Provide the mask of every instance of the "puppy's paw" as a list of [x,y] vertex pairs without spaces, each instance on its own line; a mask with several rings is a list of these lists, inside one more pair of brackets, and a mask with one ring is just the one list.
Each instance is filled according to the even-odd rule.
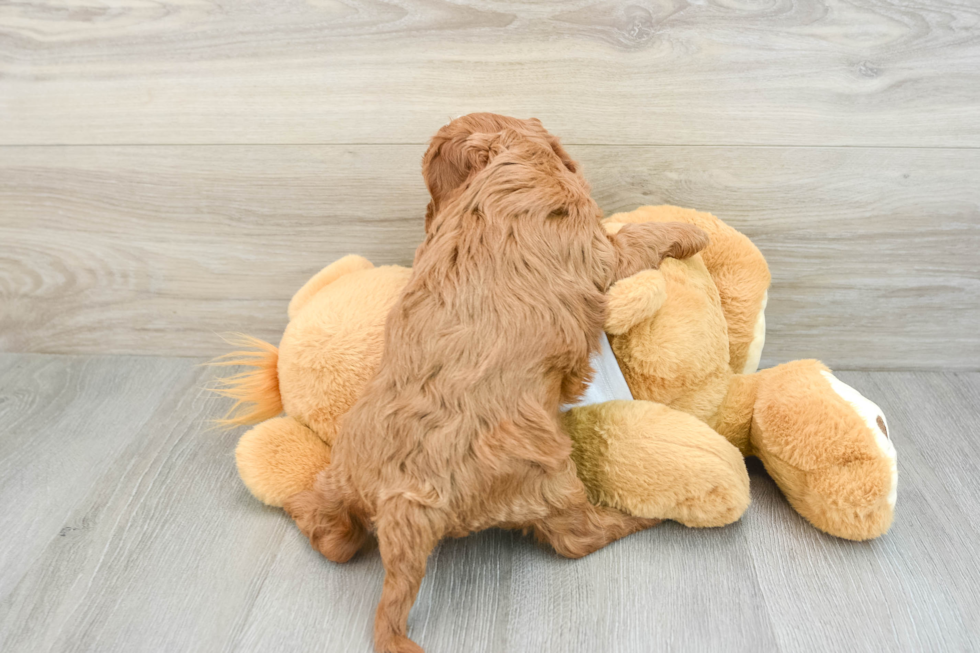
[[664,258],[669,257],[679,259],[689,258],[706,248],[710,240],[708,234],[700,228],[694,225],[678,222],[658,223],[664,229],[663,236],[666,247],[662,250]]
[[424,653],[423,648],[405,636],[401,635],[395,635],[383,641],[376,641],[375,648],[378,653]]
[[312,532],[319,522],[318,516],[320,500],[316,491],[312,490],[304,490],[290,496],[283,503],[283,508],[294,521],[299,529],[305,536],[310,537]]
[[708,245],[709,238],[706,232],[694,225],[678,222],[647,222],[625,224],[610,237],[617,251],[618,263],[614,275],[615,279],[623,279],[647,268],[658,268],[664,258],[687,258],[696,254]]
[[347,507],[334,497],[325,495],[323,488],[315,488],[294,494],[286,500],[283,507],[294,521],[301,532],[309,539],[311,546],[331,561],[339,563],[347,562],[365,545],[368,535],[365,525],[360,519],[352,516]]

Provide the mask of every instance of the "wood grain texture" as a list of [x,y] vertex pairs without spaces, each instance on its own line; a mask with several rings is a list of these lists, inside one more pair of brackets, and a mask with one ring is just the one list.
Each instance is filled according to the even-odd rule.
[[[131,416],[124,405],[107,412],[119,425],[107,428],[89,421],[88,405],[73,405],[70,413],[79,424],[87,424],[85,436],[114,444],[119,454],[89,463],[89,478],[52,487],[51,506],[59,509],[60,524],[40,546],[19,537],[4,538],[3,549],[32,548],[34,563],[14,587],[0,596],[0,648],[6,651],[217,651],[246,620],[250,602],[263,584],[287,525],[280,515],[253,502],[237,478],[233,458],[234,434],[211,431],[209,421],[221,412],[215,397],[202,389],[211,371],[196,368],[186,359],[164,360],[162,364],[185,372],[179,380],[151,377],[156,383],[157,408],[134,430],[118,422]],[[57,443],[34,449],[39,462],[26,463],[20,494],[25,496],[44,488],[43,461],[57,454]],[[133,376],[155,359],[103,359],[120,376]],[[90,392],[112,397],[115,388],[103,377],[85,379]],[[34,512],[26,507],[16,513],[27,519]],[[18,505],[18,495],[8,494],[8,505]],[[240,520],[227,518],[245,508]],[[5,441],[15,437],[3,428]]]
[[626,538],[575,563],[558,557],[551,552],[523,545],[515,551],[507,650],[552,651],[642,651],[647,650],[694,651],[724,650],[749,652],[776,650],[776,641],[749,552],[739,526],[725,529],[687,529],[673,523]]
[[73,521],[71,517],[81,498],[75,490],[88,487],[102,475],[105,462],[119,459],[164,398],[160,390],[185,380],[188,364],[184,361],[148,358],[114,359],[79,357],[41,357],[9,354],[0,357],[0,489],[0,503],[7,507],[0,512],[0,532],[5,540],[18,546],[0,546],[0,597],[5,596],[37,558],[45,543],[75,536],[76,531],[87,528],[98,515],[90,514]]
[[840,378],[871,398],[884,409],[899,458],[899,493],[894,525],[885,537],[865,543],[852,543],[817,533],[791,509],[771,482],[753,484],[753,504],[742,523],[781,650],[828,651],[973,650],[976,639],[964,640],[964,633],[977,633],[980,600],[975,589],[980,581],[980,572],[975,563],[980,539],[975,520],[980,504],[975,482],[978,456],[974,433],[980,414],[976,400],[980,393],[980,374],[855,373],[840,373]]
[[[376,550],[337,566],[318,556],[281,511],[266,508],[250,497],[237,478],[231,453],[238,434],[210,431],[207,422],[226,406],[200,390],[212,374],[185,359],[99,358],[0,354],[0,491],[6,507],[0,557],[22,556],[23,564],[4,565],[0,593],[0,649],[7,651],[259,651],[270,653],[303,650],[367,651],[383,572]],[[978,451],[971,435],[980,416],[980,374],[851,372],[839,376],[883,406],[899,453],[900,477],[896,522],[887,536],[869,543],[851,543],[820,534],[792,511],[759,465],[751,465],[753,504],[740,522],[724,529],[695,530],[669,524],[624,539],[578,562],[561,559],[517,533],[490,531],[443,543],[434,554],[410,621],[411,634],[429,651],[611,652],[728,650],[794,653],[816,651],[971,650],[977,627],[980,541],[975,525],[980,503],[976,484]],[[23,424],[36,423],[30,456],[18,458],[15,479],[8,462],[27,446]],[[83,472],[58,479],[64,460],[84,459]],[[7,526],[38,518],[48,523],[42,534]],[[102,397],[101,417],[91,413]]]
[[547,2],[412,0],[368,0],[225,3],[190,1],[96,5],[8,3],[0,7],[0,144],[422,143],[450,116],[481,109],[537,118],[575,144],[680,144],[980,146],[980,10],[975,3],[952,0],[909,2],[814,0],[691,2],[684,0]]
[[[294,291],[319,268],[347,253],[359,253],[378,263],[409,263],[422,234],[421,217],[427,197],[418,171],[423,146],[0,147],[0,349],[14,351],[212,356],[226,350],[216,332],[243,331],[277,343],[285,322],[285,306]],[[672,203],[711,211],[751,237],[767,256],[773,274],[764,365],[813,356],[843,369],[979,369],[980,361],[980,163],[980,150],[963,149],[574,146],[601,206],[609,213],[646,204]]]

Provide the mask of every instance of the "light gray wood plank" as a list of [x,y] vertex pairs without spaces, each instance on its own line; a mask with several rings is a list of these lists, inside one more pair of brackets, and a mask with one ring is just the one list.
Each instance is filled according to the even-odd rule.
[[445,541],[430,558],[427,569],[428,581],[422,589],[413,610],[410,623],[420,642],[430,651],[504,651],[521,649],[525,643],[511,631],[513,610],[523,607],[515,599],[513,583],[523,572],[515,564],[522,552],[535,548],[530,539],[516,532],[495,529],[465,538]]
[[260,591],[255,598],[241,628],[222,650],[243,652],[321,650],[372,651],[373,618],[384,574],[377,551],[359,555],[343,566],[331,563],[315,552],[283,513],[281,517],[286,531]]
[[[980,441],[977,437],[980,416],[980,375],[969,373],[928,374],[896,372],[884,374],[856,374],[869,395],[885,409],[890,423],[893,415],[905,429],[904,434],[912,443],[907,464],[921,479],[920,485],[928,484],[928,494],[935,501],[952,501],[972,525],[980,524],[980,449]],[[853,373],[841,373],[841,377],[847,379]],[[932,509],[941,512],[941,507],[937,506]]]
[[[737,528],[698,532],[671,524],[628,538],[580,561],[565,560],[516,533],[489,531],[460,540],[444,541],[429,560],[427,575],[409,621],[412,637],[429,651],[644,651],[655,642],[672,650],[695,651],[721,647],[735,651],[773,651],[776,645],[744,540]],[[225,650],[251,651],[288,650],[370,650],[374,610],[384,575],[376,550],[343,565],[333,565],[312,552],[304,538],[288,534],[251,612],[244,634]]]
[[706,530],[687,529],[675,524],[666,524],[621,540],[579,561],[563,560],[549,551],[524,546],[515,551],[506,651],[639,651],[655,649],[683,651],[776,651],[776,642],[742,530],[745,526]]
[[136,3],[63,12],[29,3],[11,3],[2,8],[3,37],[0,41],[0,142],[8,144],[423,142],[450,116],[481,109],[539,118],[574,143],[979,146],[980,14],[975,3],[950,0],[886,3],[875,0],[787,0],[781,3],[685,2],[628,3],[585,0],[537,3],[423,0],[280,3],[268,0],[246,4]]
[[[340,566],[323,559],[291,525],[269,574],[250,611],[245,629],[225,650],[231,651],[372,650],[373,621],[384,573],[377,550],[369,551]],[[464,539],[444,541],[428,560],[428,571],[410,619],[411,636],[432,653],[440,651],[490,651],[523,650],[519,643],[507,644],[507,615],[512,599],[507,589],[511,573],[510,560],[517,550],[534,546],[517,534],[489,530]]]
[[[871,543],[849,543],[823,535],[798,518],[758,466],[752,466],[753,504],[738,524],[719,530],[688,530],[671,523],[625,539],[581,561],[565,561],[518,534],[493,531],[442,544],[433,556],[410,622],[412,635],[429,650],[540,651],[750,650],[785,651],[968,650],[977,625],[977,532],[976,445],[970,435],[979,415],[980,374],[846,372],[839,375],[884,407],[900,454],[899,510],[891,533]],[[213,372],[190,367],[190,361],[114,358],[88,360],[32,355],[0,355],[0,388],[62,387],[44,375],[54,360],[70,371],[62,385],[71,388],[80,373],[71,368],[110,369],[120,386],[138,386],[141,378],[158,380],[156,409],[141,427],[118,419],[119,410],[104,404],[105,422],[89,414],[102,396],[125,402],[127,392],[99,381],[97,398],[60,389],[24,407],[22,398],[0,402],[0,433],[45,412],[76,428],[75,440],[117,442],[112,454],[88,460],[86,475],[63,481],[73,504],[65,509],[63,537],[55,530],[33,546],[36,554],[16,584],[0,600],[0,649],[22,651],[215,651],[370,650],[371,624],[383,574],[376,550],[343,565],[330,564],[313,551],[281,511],[265,508],[247,494],[237,478],[231,453],[238,434],[208,431],[208,423],[225,405],[200,391]],[[45,477],[27,474],[14,488],[22,494],[3,497],[19,519],[36,516],[20,499],[45,489]],[[51,459],[72,442],[43,437],[32,443],[39,460]],[[172,370],[170,379],[152,370]]]
[[104,463],[121,457],[163,399],[160,388],[178,384],[187,377],[188,361],[150,358],[102,358],[0,354],[0,504],[7,506],[0,513],[0,599],[8,594],[51,541],[67,541],[91,526],[95,513],[76,520],[72,518],[82,498],[78,492],[100,477]]
[[419,173],[420,149],[412,146],[391,149],[330,147],[242,148],[0,148],[0,238],[4,243],[4,257],[0,261],[0,292],[5,304],[0,317],[0,349],[24,351],[81,351],[209,356],[225,348],[216,332],[245,330],[276,342],[285,324],[285,307],[293,293],[317,270],[348,252],[360,253],[379,263],[410,260],[415,244],[421,240],[426,192]]
[[[276,343],[285,324],[285,307],[293,292],[320,267],[349,252],[364,254],[377,263],[409,263],[420,234],[426,195],[418,167],[424,146],[50,147],[0,148],[0,341],[0,350],[212,356],[226,350],[215,332],[244,331]],[[844,369],[979,369],[980,357],[980,205],[980,149],[641,147],[577,146],[570,149],[582,161],[599,203],[608,213],[647,204],[670,203],[711,211],[749,235],[767,256],[773,274],[764,365],[811,356]]]
[[[116,443],[117,455],[88,463],[98,475],[74,481],[75,502],[64,511],[62,538],[55,530],[29,570],[0,603],[0,649],[12,651],[216,651],[233,638],[246,621],[250,604],[266,578],[289,518],[254,501],[238,479],[232,453],[237,434],[212,431],[209,421],[224,408],[216,398],[202,389],[213,372],[192,368],[188,360],[166,361],[187,373],[178,381],[157,375],[157,392],[162,401],[143,427],[133,431],[119,425],[89,423],[81,406],[71,410],[76,420],[89,426],[91,435]],[[23,483],[22,492],[37,491],[42,480]],[[48,442],[45,453],[57,445]]]
[[974,325],[980,323],[980,158],[978,151],[826,148],[595,148],[584,149],[592,156],[582,157],[593,176],[593,194],[607,213],[646,204],[674,204],[711,212],[749,236],[766,257],[772,274],[763,367],[801,358],[818,358],[841,369],[980,369],[980,338]]
[[889,418],[890,433],[899,452],[899,495],[894,525],[886,536],[867,543],[854,543],[819,534],[791,509],[768,478],[753,479],[753,505],[741,524],[749,540],[755,566],[782,651],[818,651],[971,650],[974,645],[980,603],[976,591],[980,578],[975,562],[980,549],[976,527],[977,491],[961,492],[962,486],[975,480],[976,458],[962,455],[976,446],[971,435],[978,418],[977,403],[966,403],[955,388],[962,386],[976,390],[980,375],[958,375],[848,372],[839,376],[878,403]]

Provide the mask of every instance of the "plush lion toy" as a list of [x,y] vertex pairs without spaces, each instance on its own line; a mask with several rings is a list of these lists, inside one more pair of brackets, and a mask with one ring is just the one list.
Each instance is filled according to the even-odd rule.
[[864,540],[882,535],[891,524],[897,494],[896,452],[888,434],[887,423],[880,408],[834,376],[824,365],[814,360],[798,360],[756,373],[765,336],[764,312],[770,276],[760,251],[745,237],[710,214],[663,205],[614,215],[605,220],[610,232],[629,222],[680,221],[696,224],[708,233],[712,242],[700,255],[684,260],[665,259],[658,270],[644,271],[612,287],[607,327],[613,349],[634,396],[693,415],[725,437],[745,456],[757,456],[793,507],[817,528],[842,538]]
[[[748,239],[709,214],[668,206],[646,207],[605,220],[611,232],[632,221],[686,221],[707,230],[712,243],[699,255],[686,260],[666,259],[659,269],[642,272],[611,287],[606,333],[634,398],[573,407],[562,418],[573,441],[573,459],[592,500],[641,516],[675,520],[689,526],[721,526],[737,520],[749,504],[749,482],[742,456],[757,455],[793,506],[817,528],[844,538],[860,540],[884,534],[892,520],[896,482],[895,456],[882,411],[815,361],[799,361],[756,373],[765,331],[763,313],[770,276],[763,257]],[[278,507],[292,494],[311,487],[316,474],[330,462],[330,449],[341,416],[353,405],[380,362],[385,318],[412,271],[398,266],[375,267],[362,257],[348,256],[324,268],[300,289],[289,304],[289,322],[278,348],[258,340],[242,337],[247,349],[219,359],[219,365],[247,365],[252,369],[224,380],[217,391],[238,400],[225,425],[258,424],[242,436],[236,451],[239,473],[254,497]]]

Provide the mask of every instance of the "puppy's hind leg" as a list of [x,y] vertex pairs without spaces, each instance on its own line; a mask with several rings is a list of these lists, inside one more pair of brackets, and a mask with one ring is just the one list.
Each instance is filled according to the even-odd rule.
[[407,623],[410,610],[416,598],[426,568],[427,558],[442,536],[441,520],[431,510],[403,498],[393,498],[380,507],[376,525],[380,553],[386,573],[381,596],[377,609],[374,629],[375,647],[378,653],[423,653],[423,649],[407,637]]
[[313,488],[294,494],[285,501],[283,507],[294,520],[301,532],[309,538],[311,545],[331,561],[339,563],[345,562],[352,558],[364,544],[368,536],[367,529],[361,518],[354,514],[344,499],[340,487],[333,475],[334,468],[328,467],[318,475]]
[[570,462],[567,466],[553,474],[545,498],[550,500],[551,512],[545,517],[535,521],[532,525],[534,534],[539,541],[549,543],[559,555],[571,558],[581,558],[627,535],[659,524],[661,520],[635,517],[609,507],[593,505],[588,501],[584,487],[576,475],[574,464]]

